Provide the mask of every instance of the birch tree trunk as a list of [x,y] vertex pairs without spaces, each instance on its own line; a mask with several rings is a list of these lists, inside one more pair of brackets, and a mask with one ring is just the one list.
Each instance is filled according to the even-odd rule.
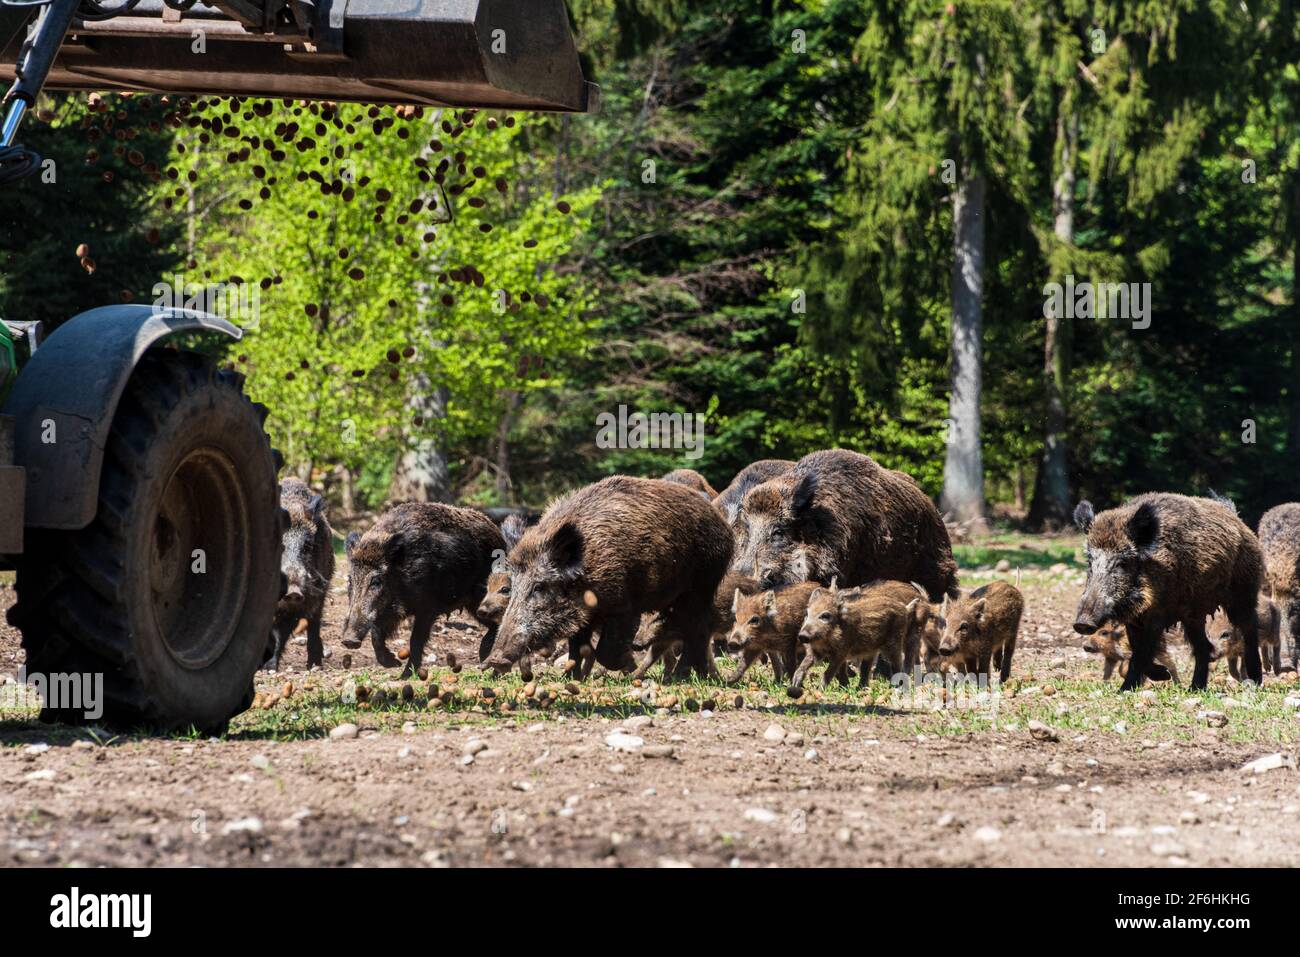
[[[389,494],[393,501],[408,501],[453,503],[448,465],[443,451],[435,439],[428,437],[413,440],[405,451],[400,455],[394,471]],[[422,373],[413,377],[409,408],[424,418],[425,423],[434,423],[445,417],[448,394],[445,387],[434,387],[426,375]]]
[[961,177],[954,199],[954,255],[952,273],[951,372],[950,419],[940,509],[957,521],[970,522],[976,526],[984,526],[983,474],[981,441],[982,339],[982,279],[985,249],[984,219],[986,182],[982,174]]
[[[1058,530],[1068,524],[1070,513],[1067,444],[1067,416],[1065,392],[1068,363],[1068,321],[1065,317],[1048,315],[1045,320],[1044,371],[1044,444],[1028,520],[1031,527],[1046,530]],[[1077,139],[1077,117],[1064,111],[1057,118],[1056,140],[1060,169],[1053,185],[1054,236],[1062,248],[1072,247],[1074,242],[1074,200]],[[1053,276],[1053,281],[1063,281],[1064,277]],[[1053,256],[1058,261],[1064,257]]]

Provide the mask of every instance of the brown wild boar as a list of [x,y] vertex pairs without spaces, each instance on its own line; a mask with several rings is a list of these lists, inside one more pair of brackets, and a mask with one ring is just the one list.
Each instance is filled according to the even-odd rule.
[[739,588],[734,591],[732,611],[734,623],[728,636],[728,648],[741,655],[741,664],[738,670],[726,679],[728,683],[738,683],[758,659],[764,655],[769,657],[777,681],[792,674],[797,662],[797,642],[810,594],[819,586],[812,582],[801,582],[778,589],[745,594]]
[[[1125,627],[1112,624],[1103,627],[1085,639],[1082,648],[1086,652],[1103,656],[1103,681],[1108,681],[1118,665],[1122,679],[1126,676],[1131,655]],[[1158,650],[1153,659],[1154,665],[1147,675],[1154,680],[1170,679],[1175,682],[1179,681],[1177,667],[1167,647],[1167,636],[1162,633]],[[1168,673],[1162,674],[1161,669]]]
[[504,540],[496,525],[479,511],[435,503],[404,503],[388,508],[364,535],[349,534],[346,550],[349,561],[349,604],[343,631],[343,645],[355,648],[369,635],[379,665],[393,668],[400,664],[385,644],[404,619],[413,617],[408,661],[403,671],[407,676],[419,668],[434,620],[460,607],[473,615],[482,600],[495,555],[504,550]]
[[750,489],[794,468],[795,462],[788,460],[764,459],[752,463],[737,473],[730,483],[713,501],[714,506],[722,513],[728,524],[733,524],[743,502],[744,497]]
[[[902,664],[903,670],[910,673],[921,658],[923,644],[927,631],[935,631],[934,644],[937,652],[939,638],[937,634],[937,615],[927,598],[925,590],[917,583],[886,580],[879,580],[860,587],[864,595],[871,596],[883,596],[902,602],[911,608],[905,640]],[[878,662],[877,677],[890,678],[899,671],[897,664],[883,659]],[[920,601],[912,602],[919,597]]]
[[924,599],[912,590],[906,602],[892,596],[896,590],[866,587],[840,590],[833,584],[828,587],[817,586],[810,593],[804,618],[799,631],[799,642],[805,646],[803,657],[794,674],[790,689],[791,696],[798,697],[808,670],[818,661],[826,662],[824,685],[828,686],[835,675],[842,674],[845,665],[860,662],[859,686],[868,684],[872,664],[878,657],[887,662],[892,674],[902,670],[908,633],[912,623],[914,610]]
[[[1275,603],[1262,594],[1257,604],[1257,615],[1259,638],[1259,647],[1263,670],[1279,675],[1282,669],[1281,652],[1281,614]],[[1231,677],[1240,681],[1241,675],[1240,665],[1244,654],[1244,642],[1239,629],[1233,628],[1221,632],[1219,636],[1219,656],[1226,658]]]
[[957,591],[957,571],[946,527],[933,503],[908,475],[882,468],[868,456],[840,449],[812,453],[799,461],[794,469],[749,490],[733,524],[739,550],[732,567],[755,577],[766,587],[808,579],[828,584],[834,578],[848,586],[884,579],[919,582],[933,602]]
[[594,658],[608,670],[629,666],[632,642],[643,613],[659,612],[663,619],[660,640],[669,646],[681,642],[681,655],[674,674],[710,675],[713,669],[709,638],[710,606],[730,560],[733,544],[729,529],[711,504],[684,485],[653,479],[613,476],[562,497],[548,508],[537,526],[526,531],[508,557],[512,578],[511,595],[487,666],[503,673],[529,652],[568,641],[571,649],[590,644],[593,632],[600,631]]
[[711,502],[718,494],[704,477],[699,472],[686,468],[673,470],[663,476],[662,480],[681,484],[698,492]]
[[1022,595],[1016,587],[1006,582],[995,581],[977,588],[962,598],[945,600],[941,613],[944,623],[939,649],[942,671],[951,668],[991,676],[993,668],[998,669],[1001,682],[1008,680],[1024,604]]
[[524,518],[517,514],[510,514],[502,522],[500,528],[503,540],[503,548],[494,554],[492,568],[487,580],[485,596],[475,611],[475,618],[488,629],[480,643],[479,660],[484,661],[491,652],[499,625],[510,596],[510,579],[506,555],[518,542],[527,526]]
[[283,479],[280,488],[280,506],[288,514],[288,523],[283,532],[281,570],[285,577],[286,591],[279,601],[273,620],[265,669],[276,671],[289,638],[300,620],[307,620],[307,662],[309,668],[320,666],[324,658],[321,628],[324,606],[335,566],[332,536],[323,498],[296,477]]
[[1262,577],[1262,554],[1256,538],[1231,509],[1217,500],[1166,493],[1148,493],[1096,516],[1090,503],[1082,501],[1075,511],[1075,521],[1087,536],[1088,575],[1073,625],[1078,633],[1089,636],[1108,623],[1125,624],[1132,657],[1121,690],[1135,690],[1149,673],[1165,629],[1179,622],[1196,660],[1191,689],[1205,688],[1213,649],[1205,630],[1206,619],[1221,605],[1232,625],[1241,629],[1247,676],[1258,683],[1261,679],[1256,604]]
[[1282,652],[1292,668],[1300,668],[1300,503],[1287,503],[1272,508],[1263,515],[1258,526],[1258,537],[1263,556],[1265,589],[1280,613],[1280,640],[1285,646]]

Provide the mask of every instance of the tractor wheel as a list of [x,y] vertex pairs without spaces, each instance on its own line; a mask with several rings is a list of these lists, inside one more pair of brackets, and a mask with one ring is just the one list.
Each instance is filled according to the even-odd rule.
[[253,676],[264,660],[273,613],[280,594],[281,516],[276,485],[280,459],[263,431],[266,408],[252,404],[242,393],[243,378],[196,354],[154,349],[137,366],[117,408],[106,446],[95,521],[77,532],[27,529],[28,548],[16,567],[17,602],[9,614],[10,623],[21,630],[29,683],[39,674],[52,691],[76,674],[86,689],[102,674],[102,714],[66,693],[47,701],[41,718],[76,723],[100,720],[116,725],[218,733],[253,700]]

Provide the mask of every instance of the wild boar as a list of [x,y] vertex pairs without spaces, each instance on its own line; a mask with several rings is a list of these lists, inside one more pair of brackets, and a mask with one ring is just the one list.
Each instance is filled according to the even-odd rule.
[[1120,690],[1135,690],[1148,675],[1165,629],[1179,621],[1196,661],[1190,688],[1197,690],[1206,687],[1212,650],[1205,628],[1206,619],[1221,605],[1233,625],[1242,631],[1246,674],[1257,683],[1261,679],[1256,604],[1262,578],[1263,556],[1255,536],[1228,507],[1214,500],[1167,493],[1147,493],[1119,507],[1095,515],[1091,504],[1083,500],[1075,510],[1075,521],[1087,536],[1088,574],[1073,626],[1078,633],[1089,636],[1108,623],[1125,624],[1131,650],[1130,666]]
[[803,622],[809,597],[818,586],[812,582],[801,582],[778,589],[746,594],[738,588],[733,593],[732,615],[734,622],[727,639],[728,647],[741,656],[740,668],[725,680],[732,684],[739,682],[757,660],[766,654],[771,662],[776,680],[782,680],[792,674],[798,662],[797,643],[800,627]]
[[789,460],[765,459],[753,462],[738,473],[727,487],[715,497],[713,504],[721,512],[728,523],[733,525],[747,493],[752,488],[793,469],[796,462]]
[[[1280,675],[1282,668],[1281,649],[1281,614],[1275,603],[1262,594],[1256,606],[1259,640],[1259,649],[1262,660],[1262,669]],[[1229,672],[1232,678],[1241,680],[1241,660],[1244,655],[1244,641],[1239,628],[1233,628],[1221,632],[1219,636],[1220,644],[1219,655],[1227,659]]]
[[335,564],[331,530],[323,498],[299,479],[291,477],[283,480],[280,487],[280,506],[287,513],[288,523],[283,533],[281,570],[285,578],[286,592],[279,602],[273,620],[265,667],[268,671],[276,671],[288,640],[301,620],[307,620],[307,661],[309,669],[323,664],[321,628],[324,607]]
[[435,503],[410,503],[390,507],[364,535],[350,534],[345,547],[349,562],[349,604],[343,631],[343,645],[356,649],[368,634],[379,665],[396,668],[400,663],[385,644],[405,618],[412,618],[410,646],[404,674],[409,676],[420,666],[434,620],[460,607],[473,615],[483,600],[494,557],[504,551],[504,538],[495,524],[480,511]]
[[492,569],[487,579],[485,596],[474,612],[476,619],[488,629],[480,642],[479,660],[484,661],[490,653],[510,594],[510,579],[506,555],[516,545],[526,529],[526,523],[523,517],[512,513],[503,520],[500,529],[503,540],[502,549],[494,555]]
[[[937,614],[928,600],[925,590],[917,583],[886,580],[879,580],[859,587],[864,595],[888,597],[908,605],[911,609],[905,636],[902,670],[910,673],[921,657],[923,644],[927,631],[936,631]],[[899,671],[898,662],[882,658],[877,663],[877,677],[890,678]],[[935,636],[934,642],[937,653],[939,638]],[[912,601],[920,597],[918,602]]]
[[903,668],[907,636],[912,623],[914,610],[924,599],[909,588],[910,598],[906,601],[898,600],[896,589],[864,587],[840,589],[833,584],[828,587],[817,586],[810,592],[804,619],[799,629],[799,642],[805,646],[804,655],[794,674],[790,689],[791,696],[798,697],[808,670],[819,660],[828,663],[823,681],[826,686],[850,663],[860,663],[859,686],[868,684],[872,664],[878,657],[886,661],[892,673],[898,673]]
[[709,636],[711,602],[730,561],[733,544],[729,529],[711,504],[683,484],[615,475],[556,500],[546,511],[538,525],[528,530],[508,556],[512,578],[511,595],[487,666],[504,673],[527,653],[562,642],[589,643],[594,632],[601,633],[595,649],[595,660],[610,670],[628,667],[632,641],[643,613],[659,612],[663,620],[660,640],[669,647],[680,641],[681,653],[674,676],[693,672],[706,677],[714,671]]
[[968,596],[945,600],[941,613],[944,622],[943,635],[939,647],[941,670],[952,668],[991,676],[993,667],[998,669],[1001,682],[1009,679],[1024,604],[1022,594],[1014,585],[1000,581],[995,581],[971,591]]
[[[1125,627],[1112,624],[1104,626],[1086,638],[1081,648],[1086,652],[1103,656],[1103,681],[1109,681],[1116,667],[1120,669],[1121,678],[1126,677],[1131,654]],[[1154,680],[1172,679],[1175,683],[1179,681],[1177,667],[1167,647],[1167,636],[1163,632],[1160,637],[1159,647],[1153,658],[1154,664],[1147,675]]]
[[1280,640],[1285,643],[1284,653],[1293,668],[1300,668],[1300,503],[1287,503],[1272,508],[1263,515],[1258,526],[1258,537],[1263,556],[1265,588],[1280,613]]
[[670,471],[663,476],[662,480],[681,484],[698,492],[711,502],[718,494],[704,477],[698,472],[691,469],[684,468]]
[[812,453],[799,461],[793,469],[749,490],[733,524],[740,548],[732,567],[757,578],[765,587],[808,579],[828,584],[833,577],[846,587],[881,579],[919,582],[933,602],[957,591],[957,571],[947,530],[934,504],[908,475],[883,468],[865,455],[840,449]]

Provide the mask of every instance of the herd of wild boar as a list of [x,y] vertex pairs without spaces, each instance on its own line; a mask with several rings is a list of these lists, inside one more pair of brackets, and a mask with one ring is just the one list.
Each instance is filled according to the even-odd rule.
[[[412,623],[405,675],[419,670],[435,619],[461,608],[486,627],[478,655],[484,667],[504,673],[516,665],[530,676],[532,657],[565,653],[572,678],[585,679],[596,666],[641,677],[658,664],[665,680],[694,675],[737,681],[761,661],[798,696],[811,667],[823,663],[825,683],[882,675],[951,672],[1008,679],[1024,605],[1019,588],[999,580],[962,594],[946,525],[934,504],[911,477],[855,452],[836,449],[811,453],[798,461],[762,460],[744,468],[720,494],[694,470],[676,470],[657,480],[615,475],[558,498],[531,528],[516,514],[498,525],[479,510],[429,503],[394,504],[364,533],[347,535],[348,603],[341,643],[355,649],[368,637],[381,667],[404,666],[386,644],[404,620]],[[1261,681],[1261,666],[1280,672],[1283,638],[1294,667],[1300,620],[1300,503],[1277,506],[1263,517],[1256,537],[1227,500],[1153,492],[1099,514],[1084,500],[1074,518],[1086,535],[1087,577],[1074,624],[1088,650],[1104,657],[1106,680],[1118,664],[1127,691],[1149,678],[1179,680],[1166,643],[1166,630],[1179,625],[1195,659],[1191,688],[1205,688],[1211,661],[1227,656],[1232,675]],[[321,618],[334,563],[323,499],[295,478],[283,481],[280,504],[287,514],[282,567],[285,588],[268,646],[267,668],[275,669],[294,626],[306,620],[308,667],[322,664]],[[1232,626],[1214,645],[1206,634],[1206,620],[1221,608]],[[715,648],[735,653],[741,662],[733,674],[718,676]]]

